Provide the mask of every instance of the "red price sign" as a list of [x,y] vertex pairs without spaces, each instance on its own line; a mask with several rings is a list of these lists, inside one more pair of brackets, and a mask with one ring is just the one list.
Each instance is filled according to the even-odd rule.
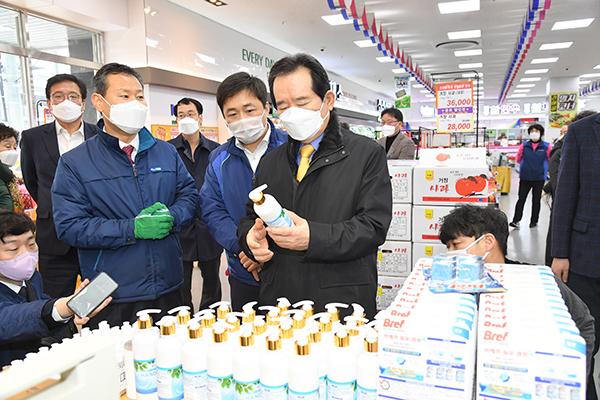
[[473,85],[472,81],[465,81],[461,82],[455,82],[436,84],[436,103],[438,119],[438,132],[468,132],[473,130]]

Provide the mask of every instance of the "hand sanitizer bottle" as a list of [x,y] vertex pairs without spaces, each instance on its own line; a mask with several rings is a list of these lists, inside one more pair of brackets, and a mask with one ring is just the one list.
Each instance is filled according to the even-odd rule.
[[285,322],[280,325],[280,336],[282,340],[282,348],[284,353],[289,357],[293,356],[295,350],[294,331],[292,325]]
[[291,304],[287,298],[285,297],[277,298],[278,302],[277,306],[279,309],[280,314],[285,311],[288,311]]
[[281,349],[281,341],[278,335],[274,334],[267,337],[266,342],[266,350],[262,355],[260,361],[260,378],[261,394],[263,399],[274,400],[288,400],[288,358]]
[[252,326],[254,336],[255,340],[255,345],[261,353],[263,349],[264,351],[265,346],[267,327],[266,323],[263,321],[264,316],[257,316]]
[[275,227],[290,227],[294,225],[291,219],[275,198],[271,195],[262,193],[268,186],[264,184],[251,191],[249,194],[249,198],[254,202],[254,211],[268,226]]
[[364,353],[358,358],[357,365],[357,400],[377,400],[377,389],[379,368],[378,357],[378,344],[377,333],[373,330],[369,330],[369,332],[364,340]]
[[156,356],[155,347],[158,337],[157,331],[152,326],[152,317],[148,314],[155,313],[160,313],[162,310],[149,309],[151,310],[143,310],[137,313],[138,319],[138,330],[134,335],[132,341],[132,347],[135,372],[136,394],[137,400],[158,400],[157,387]]
[[208,392],[207,381],[207,360],[208,344],[202,338],[202,329],[198,323],[194,322],[188,326],[188,340],[183,346],[182,352],[183,356],[184,395],[184,400],[203,400],[207,399]]
[[198,313],[194,314],[194,318],[200,318],[200,323],[203,331],[203,335],[202,335],[204,339],[208,344],[212,343],[213,337],[213,326],[216,322],[216,318],[213,314],[214,310],[210,309],[208,310],[204,310]]
[[355,354],[349,347],[349,337],[345,330],[340,330],[334,336],[335,347],[329,352],[327,360],[327,396],[328,400],[354,400],[356,393],[356,374],[357,362]]
[[213,333],[213,342],[209,347],[207,355],[208,389],[208,398],[211,400],[229,400],[233,398],[234,385],[233,378],[233,348],[227,344],[227,335],[226,328],[220,327],[215,327]]
[[310,300],[304,300],[298,302],[294,304],[293,305],[294,308],[299,308],[306,313],[303,315],[307,318],[308,318],[315,314],[314,313],[314,302]]
[[233,376],[235,384],[234,400],[257,400],[260,396],[260,356],[259,352],[255,347],[253,334],[251,330],[247,330],[239,336],[239,345],[235,351],[233,358]]
[[244,328],[252,328],[252,324],[254,321],[256,317],[256,311],[254,310],[254,306],[259,303],[255,301],[247,303],[242,307],[243,314],[242,319],[242,324]]
[[274,306],[261,306],[257,308],[260,310],[268,310],[266,317],[266,322],[268,327],[267,330],[267,336],[275,333],[278,334],[279,330],[278,325],[279,327],[279,308]]
[[228,344],[234,348],[239,347],[239,338],[241,333],[240,329],[241,325],[240,326],[240,321],[236,315],[241,315],[242,313],[231,312],[227,314],[226,318],[226,322],[229,326],[227,330],[228,334]]
[[327,388],[327,361],[328,351],[321,341],[321,333],[318,326],[309,329],[309,338],[311,345],[311,351],[318,364],[319,370],[319,400],[326,400]]
[[186,342],[188,337],[187,326],[191,318],[190,313],[190,306],[179,306],[168,311],[168,314],[172,314],[177,313],[176,333],[179,339],[184,343]]
[[215,309],[216,307],[216,312],[217,320],[219,321],[223,320],[223,322],[226,318],[226,315],[231,312],[230,302],[228,301],[219,301],[209,306],[210,309]]
[[319,371],[317,362],[311,354],[309,340],[306,338],[296,342],[295,355],[290,359],[288,368],[289,392],[289,400],[319,400]]
[[183,399],[183,394],[184,390],[183,385],[182,348],[182,343],[180,339],[176,334],[176,321],[175,317],[165,317],[161,326],[161,336],[156,343],[157,392],[159,400],[166,400]]
[[328,313],[331,314],[331,320],[333,325],[332,328],[334,332],[337,332],[340,327],[341,329],[341,324],[339,314],[339,308],[348,308],[348,304],[338,303],[329,303],[325,305],[325,307]]

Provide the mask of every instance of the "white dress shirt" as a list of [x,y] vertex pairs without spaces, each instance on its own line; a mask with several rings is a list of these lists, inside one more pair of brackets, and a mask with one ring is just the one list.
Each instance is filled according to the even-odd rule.
[[134,148],[131,155],[131,159],[135,162],[135,158],[137,154],[139,147],[139,136],[137,133],[130,143],[126,143],[119,140],[119,145],[122,150],[125,147],[130,145]]
[[256,172],[257,167],[262,157],[265,153],[268,147],[271,130],[269,123],[267,126],[267,131],[263,138],[253,153],[245,147],[236,137],[235,142],[235,146],[243,150],[252,168],[253,172]]
[[58,120],[55,120],[56,129],[59,148],[59,152],[61,156],[65,153],[75,148],[84,142],[85,139],[83,131],[84,127],[83,120],[80,126],[76,131],[71,134],[69,134],[67,130],[61,126]]
[[[71,317],[63,318],[62,318],[56,307],[56,304],[54,304],[52,314],[52,318],[57,322],[64,322],[68,321]],[[2,281],[0,281],[0,283],[5,285],[16,293],[18,294],[21,288],[21,287],[25,286],[25,282],[22,282],[21,285],[17,285],[10,283]]]

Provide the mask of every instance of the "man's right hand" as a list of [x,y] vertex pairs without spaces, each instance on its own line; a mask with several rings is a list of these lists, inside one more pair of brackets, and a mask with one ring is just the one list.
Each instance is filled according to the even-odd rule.
[[158,202],[153,205],[141,211],[134,221],[134,231],[136,239],[161,239],[167,236],[170,232],[173,226],[173,218],[165,205]]
[[257,218],[255,221],[255,225],[251,228],[247,235],[246,240],[248,247],[252,253],[254,259],[260,263],[265,263],[269,261],[273,256],[273,252],[269,250],[268,242],[266,238],[267,232],[261,219]]
[[254,278],[257,282],[260,281],[258,274],[262,269],[262,265],[261,264],[254,261],[250,258],[242,251],[238,255],[241,263],[244,268],[253,275]]
[[569,259],[567,258],[554,258],[552,264],[551,268],[555,276],[559,279],[566,283],[567,283],[569,270],[570,266]]

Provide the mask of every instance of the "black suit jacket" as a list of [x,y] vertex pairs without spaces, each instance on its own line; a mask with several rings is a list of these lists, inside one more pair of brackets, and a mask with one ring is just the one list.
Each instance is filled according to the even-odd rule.
[[[51,189],[60,155],[55,122],[46,124],[23,131],[21,141],[21,166],[24,182],[29,192],[38,205],[37,212],[37,230],[36,239],[41,254],[56,255],[65,255],[70,249],[69,245],[59,240],[56,233],[53,218],[51,194]],[[84,122],[84,139],[87,140],[97,134],[96,126]]]

